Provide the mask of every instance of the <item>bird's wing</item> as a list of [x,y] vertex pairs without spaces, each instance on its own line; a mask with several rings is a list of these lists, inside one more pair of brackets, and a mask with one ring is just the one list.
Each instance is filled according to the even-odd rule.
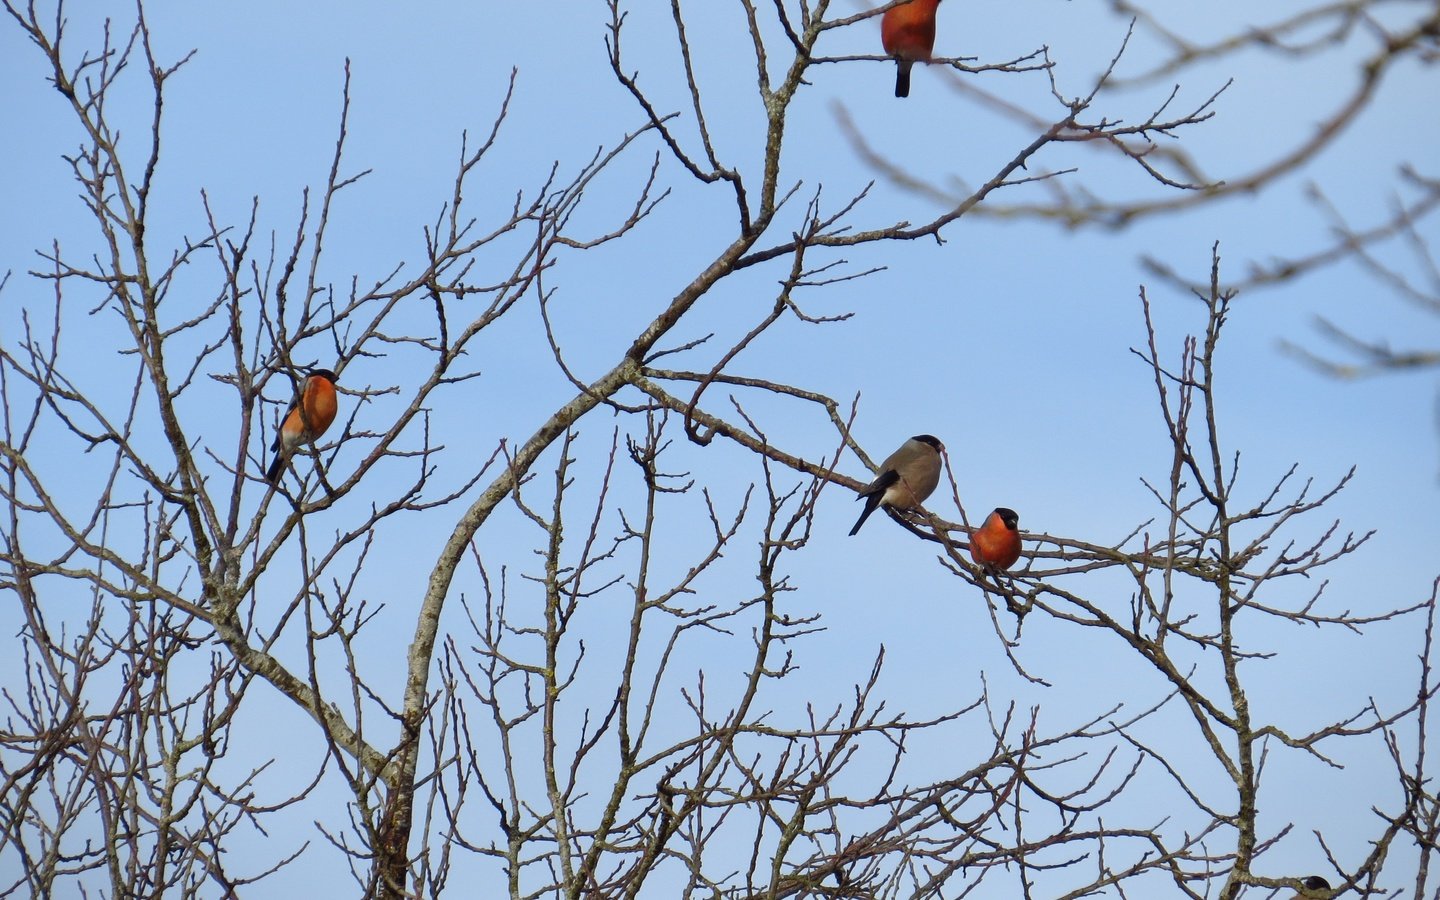
[[881,493],[898,482],[900,477],[897,471],[892,468],[888,468],[883,471],[857,495],[857,499],[861,497],[867,497]]

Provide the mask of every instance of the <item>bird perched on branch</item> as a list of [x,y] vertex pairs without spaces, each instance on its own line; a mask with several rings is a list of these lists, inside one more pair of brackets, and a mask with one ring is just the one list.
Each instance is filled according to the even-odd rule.
[[1009,508],[997,507],[987,517],[982,525],[971,536],[971,557],[978,565],[1006,570],[1018,560],[1021,550],[1021,540],[1018,531],[1018,514]]
[[1303,900],[1307,898],[1327,895],[1322,893],[1330,890],[1331,886],[1325,879],[1319,876],[1309,876],[1302,881],[1305,892],[1296,892],[1291,895],[1292,900]]
[[912,508],[923,502],[937,487],[940,477],[942,444],[935,436],[922,434],[910,438],[881,463],[877,477],[857,495],[857,499],[865,498],[865,506],[849,535],[855,535],[870,515],[881,505],[898,509]]
[[936,35],[936,16],[940,0],[911,0],[884,12],[881,23],[882,44],[886,53],[896,59],[898,68],[895,91],[895,97],[907,97],[909,93],[911,69],[915,61],[928,61],[931,57]]
[[275,453],[274,460],[264,476],[272,484],[276,483],[287,460],[299,446],[317,440],[330,426],[337,413],[336,376],[334,372],[324,369],[311,369],[302,383],[283,420],[271,448]]

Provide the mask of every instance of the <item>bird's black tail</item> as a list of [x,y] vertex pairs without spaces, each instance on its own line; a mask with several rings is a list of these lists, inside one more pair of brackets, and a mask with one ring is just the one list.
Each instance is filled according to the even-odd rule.
[[283,452],[277,451],[274,460],[268,469],[265,474],[265,480],[272,484],[276,484],[284,466],[285,458]]
[[849,536],[855,536],[868,518],[879,505],[884,492],[881,491],[865,496],[865,506],[857,521],[849,533]]
[[913,62],[909,60],[896,60],[898,65],[895,92],[895,96],[899,98],[908,97],[910,90],[911,71]]

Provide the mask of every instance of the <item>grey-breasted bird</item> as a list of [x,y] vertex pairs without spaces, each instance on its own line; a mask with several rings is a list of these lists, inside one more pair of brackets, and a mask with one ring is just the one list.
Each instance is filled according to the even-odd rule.
[[923,502],[937,487],[940,479],[942,443],[933,435],[921,434],[910,438],[881,464],[877,477],[857,495],[857,499],[865,498],[865,507],[849,534],[853,536],[858,532],[868,517],[881,505],[898,509],[912,508]]

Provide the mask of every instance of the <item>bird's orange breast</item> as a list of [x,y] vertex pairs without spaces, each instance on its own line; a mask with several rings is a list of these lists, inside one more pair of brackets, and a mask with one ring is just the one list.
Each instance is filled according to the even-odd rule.
[[337,414],[337,395],[333,384],[326,379],[317,377],[312,377],[307,380],[304,399],[305,425],[312,439],[319,436],[331,425]]
[[890,9],[882,18],[881,29],[882,44],[886,53],[893,56],[911,60],[929,60],[933,49],[936,30],[936,16],[939,0],[912,0],[912,2]]

